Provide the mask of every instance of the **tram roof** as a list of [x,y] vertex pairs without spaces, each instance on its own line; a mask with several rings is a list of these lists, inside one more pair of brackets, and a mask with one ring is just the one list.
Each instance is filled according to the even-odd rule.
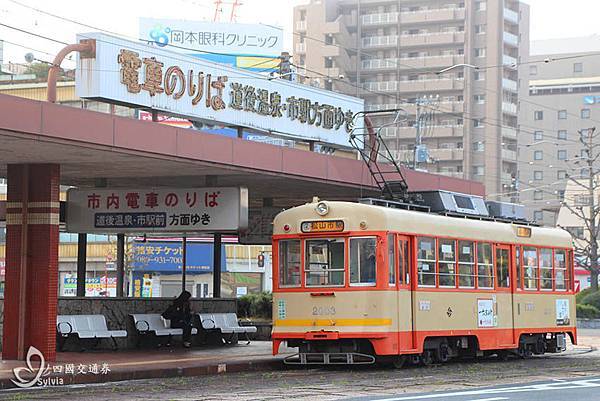
[[[331,201],[324,200],[330,211],[324,216],[319,215],[316,210],[317,202],[309,203],[286,210],[276,216],[273,229],[274,235],[300,233],[300,224],[304,221],[327,220],[344,220],[344,231],[358,232],[365,231],[392,231],[416,235],[446,237],[461,239],[506,243],[513,243],[570,248],[572,247],[572,237],[565,231],[559,228],[527,226],[516,223],[509,223],[479,220],[465,218],[444,216],[439,214],[407,210],[349,202]],[[525,227],[531,230],[531,237],[517,237],[517,227]],[[287,223],[290,227],[286,233],[283,228]],[[365,222],[366,226],[363,230],[360,226],[360,222]]]

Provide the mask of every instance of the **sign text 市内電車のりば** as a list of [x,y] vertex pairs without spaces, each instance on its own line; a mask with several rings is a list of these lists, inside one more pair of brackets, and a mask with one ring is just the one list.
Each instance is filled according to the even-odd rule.
[[70,189],[67,194],[67,213],[66,224],[68,232],[104,233],[195,232],[234,232],[247,227],[247,205],[248,199],[247,188],[164,188],[124,189]]
[[83,98],[92,98],[154,110],[195,120],[232,126],[240,126],[297,139],[349,146],[349,136],[354,127],[362,127],[362,121],[353,117],[363,109],[363,100],[283,80],[268,80],[265,76],[153,47],[102,34],[86,34],[79,37],[96,40],[96,58],[78,58],[76,94]]

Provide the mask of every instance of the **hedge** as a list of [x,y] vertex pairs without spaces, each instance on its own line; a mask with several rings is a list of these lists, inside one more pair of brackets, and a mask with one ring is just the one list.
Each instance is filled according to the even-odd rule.
[[260,293],[255,293],[246,295],[238,298],[238,317],[255,318],[272,319],[272,294],[267,292],[262,292]]
[[580,304],[576,306],[576,312],[577,318],[582,318],[595,319],[600,318],[600,309],[599,309],[592,305],[582,304]]

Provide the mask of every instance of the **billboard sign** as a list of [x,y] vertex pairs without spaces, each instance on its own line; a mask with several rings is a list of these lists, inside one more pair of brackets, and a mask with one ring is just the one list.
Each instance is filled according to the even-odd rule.
[[364,110],[364,100],[280,79],[270,80],[263,75],[176,53],[160,48],[129,41],[105,34],[95,33],[78,35],[78,39],[96,39],[96,58],[83,58],[77,54],[76,91],[78,97],[94,99],[145,109],[152,109],[172,115],[206,123],[245,127],[257,131],[309,141],[320,142],[350,147],[349,136],[355,125],[362,128],[362,119],[353,119],[357,112]]
[[67,202],[66,225],[67,232],[80,233],[137,233],[170,232],[182,233],[191,232],[236,232],[247,227],[247,217],[248,192],[246,188],[192,188],[96,189],[70,189],[67,193]]
[[[132,245],[132,253],[131,266],[134,271],[141,271],[149,273],[182,273],[182,255],[183,247],[181,242],[149,241],[147,242],[134,242]],[[213,243],[201,243],[187,242],[186,265],[186,273],[209,273],[213,271]],[[221,270],[226,271],[226,252],[223,244],[221,251]]]

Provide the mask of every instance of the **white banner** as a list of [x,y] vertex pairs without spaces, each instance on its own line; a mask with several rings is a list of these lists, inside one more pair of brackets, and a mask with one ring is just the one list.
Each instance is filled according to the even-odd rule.
[[161,111],[165,113],[211,124],[247,127],[258,131],[305,140],[334,144],[350,148],[349,136],[355,124],[361,129],[363,125],[362,119],[353,120],[357,112],[364,110],[363,100],[280,79],[270,80],[263,75],[231,67],[104,34],[94,33],[77,36],[80,39],[96,39],[96,58],[83,58],[77,55],[76,84],[77,96]]
[[191,21],[172,19],[140,18],[139,23],[140,39],[151,42],[160,47],[171,45],[186,49],[176,49],[188,53],[199,52],[222,53],[233,55],[266,56],[279,56],[283,49],[283,29],[259,24],[246,24]]
[[67,194],[66,228],[68,232],[79,233],[129,233],[176,232],[180,233],[193,232],[236,232],[247,227],[248,213],[247,209],[248,193],[246,188],[160,188],[129,189],[70,189]]

